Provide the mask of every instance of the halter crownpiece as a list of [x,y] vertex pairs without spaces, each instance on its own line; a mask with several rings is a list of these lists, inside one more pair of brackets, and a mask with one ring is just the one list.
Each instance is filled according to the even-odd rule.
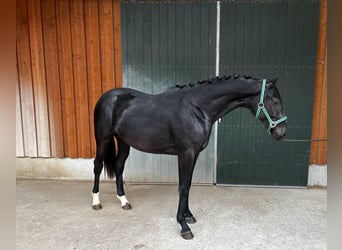
[[285,116],[275,121],[272,120],[264,104],[264,98],[266,86],[266,79],[263,79],[262,83],[262,87],[261,91],[260,100],[258,104],[258,108],[256,114],[256,118],[259,119],[259,116],[261,112],[262,111],[266,117],[269,123],[268,131],[270,132],[270,130],[286,120],[287,120],[287,116]]

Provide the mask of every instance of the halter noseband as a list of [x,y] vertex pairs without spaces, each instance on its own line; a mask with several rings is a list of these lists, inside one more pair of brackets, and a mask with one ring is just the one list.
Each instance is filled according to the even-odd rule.
[[286,120],[287,120],[287,116],[285,116],[275,121],[272,120],[264,104],[264,97],[266,86],[266,79],[263,79],[261,92],[259,104],[258,102],[258,108],[256,114],[256,118],[259,118],[260,113],[262,110],[267,119],[269,123],[268,131],[270,132],[270,130]]

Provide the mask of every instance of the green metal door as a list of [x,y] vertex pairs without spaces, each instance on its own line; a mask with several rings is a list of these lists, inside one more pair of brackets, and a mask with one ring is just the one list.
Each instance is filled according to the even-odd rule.
[[[121,5],[123,86],[140,90],[149,93],[159,93],[173,86],[210,78],[215,76],[216,15],[216,2],[199,1],[195,3],[191,1],[123,1]],[[125,170],[125,180],[133,182],[169,182],[167,183],[178,182],[177,158],[175,156],[147,154],[132,149]],[[193,178],[193,183],[213,183],[215,164],[214,140],[211,139],[205,151],[198,158]]]
[[[225,1],[221,2],[220,38],[220,74],[227,74],[236,73],[268,78],[279,77],[278,86],[283,99],[285,113],[288,117],[288,127],[287,138],[311,138],[311,128],[317,36],[319,13],[319,1],[297,0],[275,0],[273,1]],[[301,143],[278,142],[271,138],[265,128],[246,110],[238,109],[225,116],[218,126],[217,183],[224,184],[302,186],[306,186],[308,171],[310,146],[309,142]]]

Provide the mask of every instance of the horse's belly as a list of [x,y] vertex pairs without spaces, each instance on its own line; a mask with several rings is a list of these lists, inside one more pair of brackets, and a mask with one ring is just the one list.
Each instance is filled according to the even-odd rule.
[[151,137],[139,136],[134,137],[132,136],[128,136],[121,139],[134,148],[140,151],[151,153],[168,154],[176,154],[176,151],[174,145],[167,140],[166,140],[162,138]]
[[136,149],[144,152],[155,153],[172,154],[176,154],[174,142],[169,130],[163,125],[158,123],[148,122],[144,122],[140,119],[138,123],[133,120],[122,123],[122,125],[117,131],[117,136],[131,146]]

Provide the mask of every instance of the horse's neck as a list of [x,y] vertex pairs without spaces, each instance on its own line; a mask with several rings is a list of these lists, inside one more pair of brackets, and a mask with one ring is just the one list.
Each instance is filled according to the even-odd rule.
[[231,111],[239,107],[245,107],[249,108],[249,101],[251,97],[257,94],[260,90],[261,84],[258,84],[256,80],[233,79],[231,80],[220,80],[222,81],[207,86],[207,90],[204,90],[200,98],[200,105],[207,115],[212,122],[213,122],[220,118]]

